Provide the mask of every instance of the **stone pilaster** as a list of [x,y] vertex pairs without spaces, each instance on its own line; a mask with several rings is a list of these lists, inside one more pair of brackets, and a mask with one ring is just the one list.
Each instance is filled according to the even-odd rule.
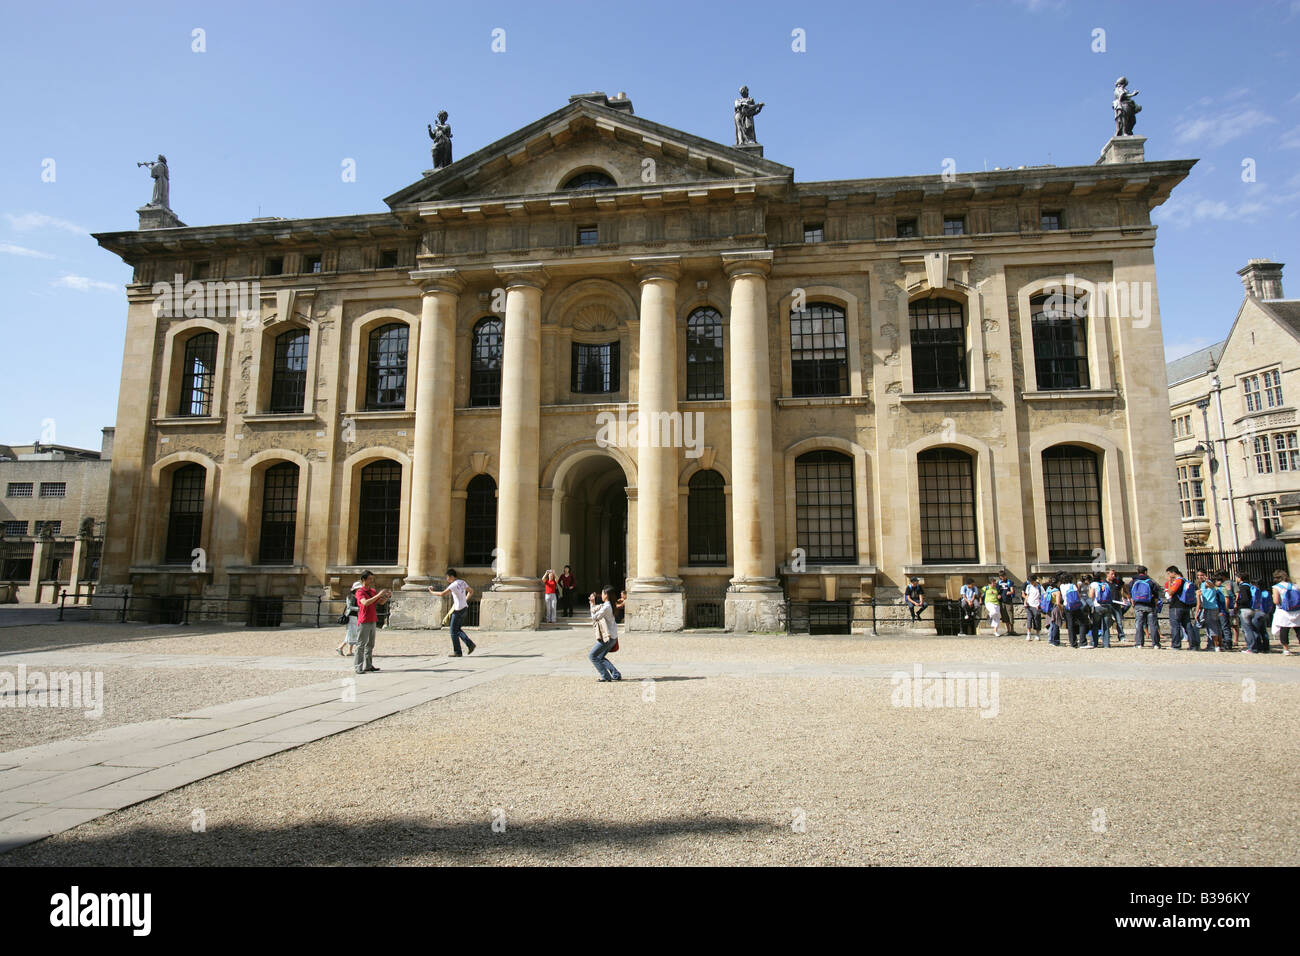
[[497,574],[492,589],[483,595],[480,622],[485,629],[515,630],[539,627],[543,609],[537,564],[538,546],[538,500],[540,471],[541,295],[548,275],[539,263],[500,266],[497,271],[506,288],[502,377],[497,538]]
[[770,380],[766,278],[771,269],[772,253],[768,250],[722,254],[723,265],[731,284],[729,360],[731,376],[730,406],[732,439],[732,512],[734,543],[734,573],[725,602],[726,628],[738,632],[779,630],[783,624],[784,596],[776,576],[774,492],[773,483],[772,393]]
[[638,427],[637,464],[638,468],[636,554],[637,577],[628,581],[627,622],[629,629],[649,631],[681,630],[685,622],[685,601],[678,569],[677,508],[680,425],[677,403],[677,356],[676,289],[680,268],[678,256],[635,258],[632,264],[640,280],[639,362],[637,396]]

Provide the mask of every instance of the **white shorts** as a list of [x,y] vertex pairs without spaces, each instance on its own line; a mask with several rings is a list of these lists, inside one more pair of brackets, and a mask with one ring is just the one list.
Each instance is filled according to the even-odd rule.
[[986,603],[985,605],[990,621],[994,623],[995,625],[1000,623],[1000,605]]

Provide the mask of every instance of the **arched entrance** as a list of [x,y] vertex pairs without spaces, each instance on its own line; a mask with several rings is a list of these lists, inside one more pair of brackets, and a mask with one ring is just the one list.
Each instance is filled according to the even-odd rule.
[[553,507],[552,559],[549,566],[560,572],[565,564],[571,565],[579,591],[574,606],[585,607],[585,595],[608,584],[621,591],[628,575],[628,479],[618,461],[606,452],[578,452],[555,476]]

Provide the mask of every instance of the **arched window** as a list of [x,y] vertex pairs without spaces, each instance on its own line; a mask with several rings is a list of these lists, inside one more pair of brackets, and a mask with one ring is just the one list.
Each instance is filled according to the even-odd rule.
[[274,361],[269,409],[270,413],[303,413],[304,406],[310,333],[305,329],[292,329],[278,336],[275,341]]
[[951,564],[972,564],[978,562],[973,457],[965,452],[950,448],[939,448],[921,452],[917,458],[918,477],[922,563]]
[[193,550],[200,547],[204,510],[206,470],[199,464],[187,464],[172,470],[164,564],[191,564],[193,557]]
[[834,451],[813,451],[800,456],[795,463],[796,525],[796,541],[810,563],[827,564],[852,564],[857,562],[856,521],[852,459]]
[[724,566],[727,560],[726,533],[726,503],[722,476],[714,470],[698,471],[690,478],[688,489],[688,563],[694,566]]
[[366,410],[405,409],[408,338],[408,326],[396,322],[377,329],[370,334],[366,405]]
[[282,462],[266,469],[263,476],[263,494],[259,556],[259,563],[266,565],[288,565],[293,563],[296,533],[299,469],[293,462]]
[[402,472],[401,465],[390,460],[379,460],[361,469],[358,505],[357,544],[356,559],[359,564],[394,565],[398,564],[398,548],[401,514],[401,494]]
[[469,404],[473,407],[498,407],[500,402],[503,349],[503,323],[499,318],[490,317],[480,320],[474,327],[472,335],[470,370],[470,389]]
[[848,394],[848,356],[845,311],[838,306],[822,303],[809,303],[803,311],[792,311],[790,317],[792,392],[794,396],[828,396]]
[[565,190],[608,188],[616,187],[616,182],[607,174],[598,170],[585,170],[575,174],[565,181],[561,188]]
[[487,474],[481,474],[474,477],[467,486],[465,520],[464,561],[469,566],[486,566],[491,565],[496,544],[497,516],[497,487],[493,479]]
[[1101,497],[1098,455],[1089,449],[1071,445],[1057,445],[1045,450],[1042,455],[1045,507],[1048,532],[1049,552],[1048,560],[1052,562],[1092,562],[1096,556],[1094,552],[1104,549],[1101,514]]
[[723,333],[722,315],[710,306],[693,310],[687,321],[686,369],[687,373],[686,400],[701,400],[720,399],[724,398]]
[[182,372],[181,396],[178,415],[206,417],[213,414],[213,398],[214,394],[218,336],[216,332],[205,332],[190,337],[185,344]]
[[912,302],[909,307],[913,381],[914,392],[969,391],[966,324],[964,309],[959,302],[947,298],[933,297]]
[[1030,301],[1037,388],[1042,391],[1076,389],[1088,389],[1090,385],[1087,350],[1086,326],[1087,296],[1077,297],[1072,293],[1068,296],[1062,294],[1034,296]]

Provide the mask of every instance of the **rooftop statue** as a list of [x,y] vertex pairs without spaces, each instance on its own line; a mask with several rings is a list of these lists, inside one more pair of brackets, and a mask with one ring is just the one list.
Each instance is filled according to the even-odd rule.
[[736,145],[757,144],[754,121],[754,116],[760,112],[765,104],[756,102],[749,94],[748,86],[742,86],[739,91],[740,97],[734,104],[734,113],[736,137]]
[[447,123],[448,113],[444,109],[437,114],[438,126],[428,126],[428,133],[434,144],[432,148],[432,156],[434,169],[440,169],[452,164],[452,154],[451,143],[452,135],[450,127]]
[[1132,136],[1137,113],[1143,108],[1135,102],[1135,98],[1140,92],[1136,90],[1131,92],[1127,89],[1128,79],[1122,76],[1115,83],[1114,91],[1113,106],[1116,128],[1115,136]]

